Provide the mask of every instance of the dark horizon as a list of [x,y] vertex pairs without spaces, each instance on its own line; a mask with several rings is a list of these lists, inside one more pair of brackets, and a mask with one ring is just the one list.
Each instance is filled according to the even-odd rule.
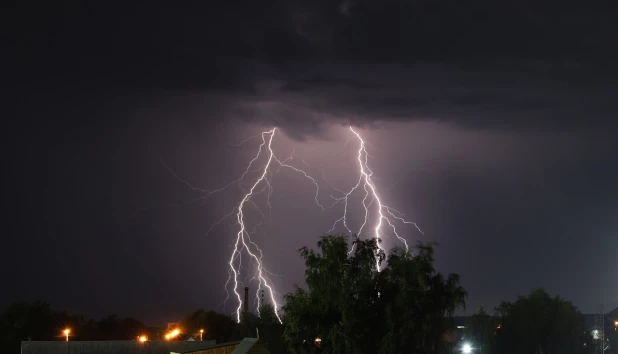
[[[469,295],[466,315],[541,287],[572,302],[587,314],[618,307],[617,213],[618,209],[618,131],[617,48],[610,44],[618,35],[616,2],[541,4],[530,1],[460,3],[392,0],[294,1],[267,0],[258,3],[238,1],[174,6],[155,2],[125,7],[15,2],[5,13],[2,25],[7,54],[2,59],[4,138],[4,250],[1,264],[5,277],[0,303],[4,307],[14,300],[45,300],[58,308],[96,318],[112,313],[163,324],[200,307],[233,314],[233,299],[223,308],[228,258],[236,229],[231,219],[206,232],[242,199],[238,187],[186,204],[204,194],[192,188],[216,189],[237,178],[257,151],[258,139],[235,145],[269,128],[279,127],[272,147],[282,160],[295,151],[294,166],[305,169],[325,188],[318,200],[328,203],[332,190],[321,178],[321,169],[335,187],[348,190],[358,179],[354,153],[358,146],[346,127],[353,126],[371,146],[369,164],[376,175],[376,185],[384,200],[422,227],[423,235],[410,225],[397,225],[409,243],[438,241],[437,266],[441,273],[458,273]],[[273,174],[272,220],[259,227],[254,237],[260,246],[278,292],[284,294],[303,282],[304,267],[296,249],[314,245],[337,218],[341,210],[323,211],[315,205],[313,184],[295,173],[283,170]],[[353,210],[352,225],[359,226],[360,210]],[[398,245],[392,238],[385,238],[386,249]],[[254,209],[250,217],[255,224],[260,216]]]

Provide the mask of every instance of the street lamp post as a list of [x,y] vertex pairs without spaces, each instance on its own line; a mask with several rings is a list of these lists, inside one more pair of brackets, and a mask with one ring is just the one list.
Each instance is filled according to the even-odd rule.
[[69,330],[68,328],[63,331],[63,332],[66,338],[67,343],[69,340],[70,328]]
[[204,329],[200,329],[200,341],[203,341],[203,337]]

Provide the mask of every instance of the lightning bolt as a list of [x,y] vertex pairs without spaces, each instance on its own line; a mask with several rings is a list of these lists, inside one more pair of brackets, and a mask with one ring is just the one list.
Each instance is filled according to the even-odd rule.
[[[360,143],[357,156],[359,171],[359,178],[356,184],[348,191],[343,193],[342,197],[335,197],[331,195],[335,202],[334,204],[343,203],[344,207],[343,216],[335,221],[332,227],[328,232],[332,232],[336,228],[337,224],[341,222],[348,233],[352,233],[347,222],[348,202],[350,195],[362,186],[365,193],[362,203],[365,212],[364,216],[364,220],[358,231],[358,236],[360,236],[369,219],[370,213],[370,208],[373,203],[377,204],[376,208],[378,214],[375,226],[373,230],[373,236],[378,242],[378,246],[380,250],[384,251],[380,243],[382,237],[385,233],[383,229],[384,224],[387,224],[394,234],[404,245],[407,252],[409,249],[406,239],[400,236],[397,231],[394,220],[398,221],[402,223],[412,225],[421,233],[423,233],[416,223],[403,218],[403,214],[390,206],[383,204],[376,187],[373,181],[374,175],[373,171],[369,168],[368,162],[369,154],[366,148],[367,144],[357,132],[350,125],[349,130],[356,136]],[[376,256],[376,265],[379,272],[380,266],[379,260]],[[354,247],[349,250],[349,254],[353,253]],[[369,203],[366,202],[370,199]]]
[[[244,249],[257,264],[257,274],[259,282],[259,288],[258,293],[261,288],[262,284],[269,290],[269,294],[271,298],[277,318],[281,322],[278,312],[278,305],[274,297],[272,286],[264,275],[262,260],[262,252],[257,245],[250,240],[249,234],[246,230],[244,218],[244,206],[249,200],[260,183],[266,180],[266,176],[274,156],[272,149],[272,142],[276,129],[277,128],[261,133],[262,142],[256,155],[250,162],[245,171],[241,177],[242,180],[253,164],[260,156],[265,146],[267,146],[269,152],[267,162],[260,176],[241,200],[237,208],[236,216],[239,229],[233,251],[229,261],[230,270],[233,274],[234,287],[233,290],[238,300],[238,306],[236,312],[238,322],[240,322],[240,317],[242,304],[242,300],[238,289],[239,283],[238,279],[239,273],[239,269],[237,270],[234,263],[235,258],[239,256]],[[259,252],[260,258],[251,249],[249,243]]]
[[[239,285],[240,263],[242,251],[246,251],[250,258],[256,265],[257,273],[251,280],[258,280],[258,288],[256,292],[258,314],[261,300],[260,293],[265,287],[273,305],[277,319],[282,322],[278,312],[280,307],[275,299],[276,290],[269,280],[267,274],[275,275],[265,269],[262,262],[263,253],[256,243],[251,240],[251,236],[264,219],[264,214],[258,210],[263,219],[249,233],[245,224],[245,208],[247,204],[257,207],[250,199],[255,196],[260,185],[264,185],[262,190],[268,189],[266,205],[270,208],[270,198],[273,192],[273,188],[268,178],[268,174],[273,164],[278,165],[277,173],[281,168],[286,168],[296,172],[312,182],[315,187],[314,199],[317,206],[325,211],[326,209],[319,201],[320,190],[318,181],[303,170],[288,163],[293,160],[294,152],[288,157],[282,160],[277,157],[272,148],[272,144],[276,131],[276,127],[261,134],[262,141],[257,153],[249,163],[243,174],[231,184],[243,181],[257,159],[266,151],[267,157],[267,162],[260,170],[260,175],[254,182],[239,203],[230,214],[227,214],[224,218],[236,211],[236,220],[239,230],[236,235],[236,240],[228,263],[230,267],[230,277],[226,283],[226,290],[229,283],[233,279],[233,291],[238,301],[236,312],[237,321],[240,322],[240,315],[243,301],[238,290]],[[235,265],[238,258],[239,264]],[[229,184],[224,187],[228,188]]]

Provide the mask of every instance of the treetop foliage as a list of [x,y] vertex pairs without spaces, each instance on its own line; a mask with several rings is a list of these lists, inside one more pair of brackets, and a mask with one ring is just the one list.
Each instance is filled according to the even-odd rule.
[[318,242],[318,249],[314,250],[303,247],[299,251],[306,264],[305,278],[306,290],[297,286],[295,292],[287,295],[284,310],[285,337],[291,353],[383,353],[406,352],[445,352],[447,347],[442,338],[448,327],[448,319],[457,309],[465,305],[466,292],[459,284],[459,277],[454,274],[445,276],[435,271],[433,245],[419,243],[413,249],[414,254],[398,248],[394,249],[387,258],[375,239],[361,240],[354,237],[352,250],[348,250],[348,238],[344,235],[323,236]]

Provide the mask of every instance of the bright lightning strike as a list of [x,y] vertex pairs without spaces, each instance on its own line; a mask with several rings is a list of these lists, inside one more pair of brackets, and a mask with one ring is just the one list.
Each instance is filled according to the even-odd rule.
[[[245,208],[246,204],[257,206],[250,200],[256,193],[258,186],[262,184],[268,190],[267,199],[267,205],[270,209],[270,197],[273,192],[273,188],[267,176],[273,162],[278,165],[277,171],[282,168],[288,168],[300,174],[311,181],[314,185],[316,191],[314,197],[317,206],[326,211],[324,206],[320,203],[318,198],[320,190],[318,182],[303,170],[289,164],[288,161],[293,160],[293,152],[288,158],[281,160],[277,158],[272,148],[272,142],[276,131],[276,127],[261,134],[262,141],[256,155],[249,163],[241,177],[232,183],[243,181],[254,163],[265,151],[267,155],[267,161],[261,170],[261,174],[246,193],[234,211],[236,211],[236,221],[239,228],[233,250],[228,263],[230,267],[230,276],[234,284],[233,291],[238,301],[238,306],[236,310],[237,321],[240,321],[240,317],[242,305],[242,300],[238,290],[239,284],[240,265],[236,265],[236,260],[240,261],[241,254],[243,250],[247,252],[251,259],[257,266],[257,273],[252,280],[258,280],[258,288],[256,294],[258,305],[258,312],[260,305],[260,293],[263,288],[267,289],[269,296],[274,308],[277,318],[281,323],[281,319],[278,312],[279,306],[275,299],[275,291],[272,284],[268,279],[267,274],[273,274],[264,269],[262,261],[263,253],[256,243],[251,240],[250,235],[255,232],[255,227],[259,226],[261,222],[254,227],[253,231],[248,232],[245,223]],[[263,220],[264,216],[260,211]]]
[[[238,280],[239,270],[236,269],[234,263],[235,258],[239,256],[244,248],[250,256],[257,264],[257,268],[259,284],[261,289],[262,284],[269,290],[269,294],[274,307],[275,313],[280,322],[281,322],[278,312],[278,305],[274,298],[272,286],[264,276],[263,265],[261,261],[261,251],[256,244],[250,241],[249,234],[246,230],[244,219],[244,206],[251,197],[259,184],[266,180],[266,176],[269,167],[273,159],[272,142],[276,129],[274,127],[272,130],[262,133],[262,141],[257,154],[249,164],[245,172],[241,177],[241,180],[248,172],[253,163],[258,159],[265,145],[267,145],[269,153],[267,162],[260,177],[255,182],[251,188],[241,201],[237,209],[237,221],[240,227],[229,263],[231,272],[233,273],[234,286],[233,290],[239,302],[236,312],[237,316],[237,321],[240,322],[240,317],[242,304],[242,300],[238,288]],[[247,242],[248,240],[260,253],[260,257],[256,256],[251,250]]]
[[[378,242],[378,246],[382,251],[383,249],[380,245],[380,241],[384,233],[383,227],[386,222],[392,231],[392,232],[404,245],[407,252],[409,248],[406,240],[398,234],[394,220],[415,226],[418,231],[423,233],[416,223],[404,219],[402,214],[395,209],[384,204],[379,195],[376,187],[372,179],[373,175],[373,171],[369,168],[368,163],[369,154],[367,151],[365,142],[360,135],[350,126],[350,131],[356,136],[360,143],[357,156],[359,171],[359,178],[356,184],[348,191],[344,193],[342,197],[337,198],[330,196],[335,200],[335,204],[341,202],[344,204],[343,216],[336,220],[329,232],[331,232],[335,229],[337,224],[341,222],[346,230],[352,234],[347,222],[348,200],[351,194],[362,186],[365,193],[362,203],[365,213],[363,222],[358,231],[359,236],[366,225],[370,215],[370,207],[375,201],[378,215],[376,221],[376,225],[373,230],[373,236]],[[379,272],[380,269],[379,259],[376,258],[376,265]],[[351,248],[350,253],[354,250]],[[369,203],[366,202],[370,199]]]

